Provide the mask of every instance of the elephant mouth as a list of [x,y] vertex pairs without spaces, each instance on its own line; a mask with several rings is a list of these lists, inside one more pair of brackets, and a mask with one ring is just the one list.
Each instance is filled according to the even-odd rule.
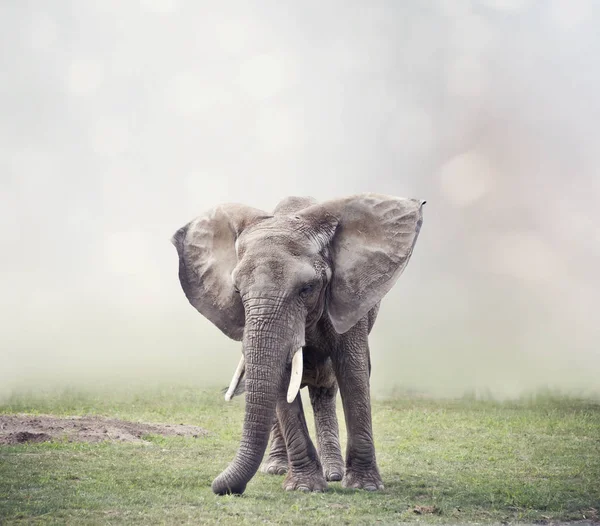
[[[301,385],[303,373],[303,355],[302,346],[293,354],[290,379],[287,394],[287,402],[292,403],[298,394]],[[244,375],[245,369],[245,358],[243,354],[234,373],[228,389],[227,390],[224,397],[226,401],[230,401],[233,397]]]

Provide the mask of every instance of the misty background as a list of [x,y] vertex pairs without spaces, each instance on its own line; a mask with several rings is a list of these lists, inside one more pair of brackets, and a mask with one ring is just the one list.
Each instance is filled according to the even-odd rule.
[[384,301],[371,338],[373,392],[380,396],[407,389],[446,397],[466,393],[507,398],[543,388],[588,394],[600,392],[600,282],[600,133],[600,4],[591,0],[484,0],[203,2],[191,0],[65,1],[5,0],[0,3],[0,245],[0,397],[20,389],[182,381],[203,387],[227,385],[240,356],[240,344],[229,340],[190,306],[179,285],[177,256],[169,238],[181,225],[221,202],[240,202],[269,211],[286,195],[309,195],[321,200],[367,191],[427,199],[422,232],[408,268]]

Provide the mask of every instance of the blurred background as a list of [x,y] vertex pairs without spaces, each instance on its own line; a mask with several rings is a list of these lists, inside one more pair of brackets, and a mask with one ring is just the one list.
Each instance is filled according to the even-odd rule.
[[189,305],[178,282],[176,252],[169,240],[176,228],[221,202],[241,202],[270,211],[286,195],[309,195],[321,200],[367,191],[426,199],[425,222],[410,265],[385,300],[371,338],[373,390],[379,397],[406,390],[440,396],[470,394],[508,398],[545,388],[587,395],[600,393],[600,275],[600,133],[600,4],[591,0],[484,0],[200,2],[196,0],[8,1],[0,2],[0,228],[2,244],[0,263],[0,397],[22,389],[182,381],[203,387],[227,385],[239,358],[240,345],[229,340]]

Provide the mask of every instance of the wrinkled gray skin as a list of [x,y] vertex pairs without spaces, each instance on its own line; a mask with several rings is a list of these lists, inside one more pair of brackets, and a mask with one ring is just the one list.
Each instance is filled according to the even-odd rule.
[[[241,444],[233,461],[212,483],[215,494],[242,493],[260,466],[272,431],[272,449],[263,469],[280,472],[287,463],[286,489],[321,491],[327,488],[327,480],[342,480],[342,486],[374,490],[384,488],[376,462],[372,431],[369,388],[370,366],[368,335],[374,323],[382,297],[391,289],[410,259],[422,222],[422,201],[375,194],[362,194],[317,204],[313,199],[292,197],[280,203],[273,214],[237,204],[221,205],[183,227],[172,238],[179,255],[179,278],[189,302],[228,336],[242,343],[246,363],[245,376],[246,405]],[[291,404],[286,399],[292,357],[301,346],[305,352],[302,385],[307,385],[315,413],[319,454],[310,440],[299,394]],[[348,433],[345,466],[341,459],[334,399],[339,385]]]

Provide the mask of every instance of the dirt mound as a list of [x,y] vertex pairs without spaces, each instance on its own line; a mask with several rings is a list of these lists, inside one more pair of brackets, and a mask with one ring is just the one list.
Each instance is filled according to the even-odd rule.
[[185,425],[132,422],[128,421],[99,417],[69,417],[61,418],[48,415],[0,415],[0,445],[4,445],[28,443],[39,443],[55,439],[73,442],[91,442],[112,441],[132,443],[139,443],[144,442],[143,437],[147,435],[176,436],[198,438],[206,435],[207,431],[197,426]]
[[33,433],[26,431],[22,431],[15,433],[11,433],[9,443],[22,443],[31,442],[35,443],[44,442],[52,439],[49,434],[43,433]]

